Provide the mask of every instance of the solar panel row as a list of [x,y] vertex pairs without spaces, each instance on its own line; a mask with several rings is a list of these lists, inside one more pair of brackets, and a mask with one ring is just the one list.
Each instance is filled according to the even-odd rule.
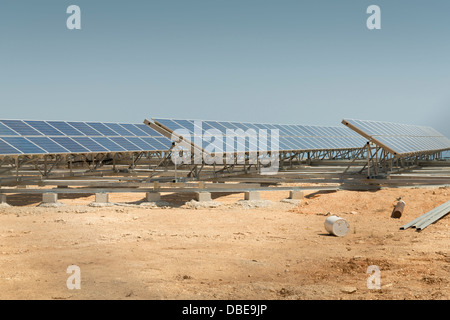
[[0,135],[3,136],[64,136],[142,136],[161,137],[161,134],[152,129],[146,125],[142,124],[107,123],[93,122],[76,122],[54,121],[44,121],[12,120],[0,120]]
[[393,154],[407,154],[420,153],[434,151],[446,150],[450,149],[450,139],[449,139],[431,127],[400,124],[385,122],[363,120],[345,119],[341,122],[357,132],[381,147],[383,147]]
[[[360,148],[364,145],[365,141],[360,135],[344,127],[324,126],[288,125],[232,122],[224,121],[209,121],[166,119],[158,118],[153,120],[156,124],[161,126],[170,132],[175,134],[184,130],[190,134],[195,145],[200,146],[200,142],[203,149],[209,145],[215,133],[221,133],[224,138],[224,144],[223,151],[247,151],[266,150],[270,149],[273,137],[273,130],[278,130],[278,142],[280,151],[323,150],[355,149]],[[266,130],[267,134],[267,141],[258,136],[258,142],[248,138],[249,130],[257,135]],[[233,130],[234,135],[241,138],[248,137],[244,140],[242,139],[226,140],[230,135],[230,130]]]
[[43,121],[0,120],[0,155],[43,154],[88,153],[121,152],[158,151],[164,151],[170,149],[172,142],[168,139],[146,125],[140,124],[85,122]]

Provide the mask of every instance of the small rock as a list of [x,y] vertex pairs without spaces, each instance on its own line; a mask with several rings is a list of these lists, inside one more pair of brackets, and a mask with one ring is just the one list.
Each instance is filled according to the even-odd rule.
[[357,288],[355,287],[345,287],[341,289],[341,292],[349,294],[351,294],[357,291]]
[[133,291],[131,291],[125,295],[127,296],[125,297],[131,297],[133,295]]

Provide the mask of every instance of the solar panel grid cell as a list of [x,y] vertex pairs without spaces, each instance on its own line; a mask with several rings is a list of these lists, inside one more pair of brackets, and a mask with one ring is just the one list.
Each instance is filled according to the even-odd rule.
[[111,140],[125,149],[125,150],[130,151],[142,151],[142,149],[132,143],[125,138],[121,137],[110,137]]
[[97,131],[87,124],[82,122],[68,122],[68,124],[85,135],[88,136],[103,136],[102,134]]
[[32,142],[42,149],[51,154],[67,153],[69,151],[57,143],[47,137],[28,137],[28,140]]
[[104,137],[92,137],[92,141],[93,140],[101,145],[111,152],[122,152],[126,151],[126,149],[120,146],[109,139],[110,138]]
[[106,126],[113,131],[121,136],[136,136],[135,134],[130,131],[126,129],[122,126],[116,123],[104,123],[105,127]]
[[85,136],[84,134],[67,123],[62,121],[47,121],[49,124],[61,132],[65,134],[63,135],[70,136]]
[[21,120],[3,120],[2,123],[11,129],[12,129],[20,135],[27,136],[42,136],[42,133],[41,133],[34,129],[23,121]]
[[63,136],[64,134],[49,124],[44,121],[25,121],[25,123],[26,123],[30,126],[44,135],[49,136]]
[[162,134],[158,132],[151,128],[147,125],[143,124],[136,124],[135,126],[144,132],[147,136],[156,137],[160,137],[161,135]]
[[87,124],[105,136],[119,136],[119,134],[108,127],[102,123],[98,123],[88,122]]
[[92,152],[108,152],[108,149],[88,137],[73,137],[72,140],[73,140],[88,150]]
[[145,150],[149,151],[153,150],[153,147],[152,147],[147,143],[138,137],[128,137],[127,140],[131,142],[133,144],[137,146],[143,150]]
[[3,155],[14,155],[21,154],[23,153],[19,150],[15,148],[8,143],[2,139],[0,139],[0,154]]
[[72,153],[89,153],[90,151],[75,141],[68,137],[51,137],[50,139],[59,144],[68,150]]
[[3,137],[3,140],[16,149],[25,154],[46,154],[47,152],[39,147],[37,145],[23,137]]
[[123,127],[137,136],[147,136],[149,135],[145,132],[141,130],[133,124],[121,124],[122,128]]
[[15,136],[19,135],[19,134],[11,129],[5,125],[1,123],[0,124],[0,136]]

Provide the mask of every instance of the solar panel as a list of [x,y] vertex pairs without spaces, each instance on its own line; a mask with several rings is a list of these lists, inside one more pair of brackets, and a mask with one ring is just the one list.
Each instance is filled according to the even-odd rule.
[[25,138],[21,137],[3,137],[2,139],[9,144],[20,151],[21,152],[25,154],[42,154],[47,152],[36,145]]
[[141,139],[137,137],[128,137],[127,140],[131,142],[133,144],[137,146],[143,150],[152,150],[152,146],[147,143]]
[[[192,143],[196,135],[201,134],[203,141],[198,147],[204,148],[212,143],[212,129],[223,134],[223,150],[231,149],[239,152],[244,151],[253,151],[268,149],[271,144],[270,139],[265,143],[256,142],[250,137],[256,133],[258,141],[261,133],[265,130],[269,137],[273,130],[278,130],[279,136],[279,151],[299,151],[320,150],[359,149],[364,146],[366,140],[348,129],[335,127],[325,126],[286,125],[278,124],[269,124],[220,121],[206,121],[181,119],[167,119],[153,118],[154,123],[167,131],[167,136],[174,134],[179,133],[181,129],[185,130],[190,134]],[[232,131],[237,137],[233,143],[229,139],[227,142],[227,129]]]
[[161,137],[161,134],[148,126],[144,124],[135,124],[135,127],[139,128],[141,130],[149,136],[154,137]]
[[86,123],[97,131],[106,136],[119,136],[119,134],[108,127],[102,123],[96,123],[88,122],[90,123]]
[[103,136],[103,135],[93,128],[87,124],[82,122],[68,122],[68,124],[76,129],[82,133],[87,136]]
[[442,151],[446,150],[450,150],[450,140],[431,127],[410,125],[387,122],[348,119],[344,119],[342,123],[375,144],[395,155],[404,155]]
[[135,134],[134,134],[120,125],[115,123],[105,123],[106,126],[111,129],[115,132],[122,136],[135,136]]
[[63,135],[70,136],[83,136],[85,135],[67,123],[62,121],[49,121],[50,124],[61,132],[65,134]]
[[0,156],[9,155],[33,155],[79,153],[137,152],[144,151],[166,151],[170,149],[172,141],[158,132],[143,124],[104,123],[98,122],[79,122],[24,120],[0,120]]
[[142,149],[130,142],[126,139],[122,137],[111,137],[110,139],[117,144],[121,146],[125,149],[131,151],[140,151],[144,149]]
[[98,143],[103,146],[107,149],[112,152],[121,152],[126,151],[126,149],[120,146],[109,139],[110,138],[104,137],[92,137],[92,140],[96,141]]
[[72,153],[88,153],[91,151],[89,150],[70,138],[68,137],[52,137],[51,139],[57,143],[63,146]]
[[15,136],[20,135],[16,132],[15,132],[9,128],[5,125],[1,123],[0,124],[0,135],[3,136]]
[[129,131],[133,133],[137,136],[147,136],[147,134],[143,131],[141,130],[133,124],[123,124],[122,126]]
[[5,155],[14,155],[21,154],[21,151],[20,151],[1,139],[0,140],[0,154]]
[[72,140],[73,140],[85,148],[92,152],[108,152],[109,150],[95,141],[88,137],[73,137]]
[[[36,130],[45,135],[57,136],[61,136],[65,134],[56,129],[55,128],[44,121],[25,121],[25,123],[26,123]],[[28,134],[23,134],[26,135]]]
[[41,136],[42,134],[36,130],[31,127],[27,124],[21,120],[3,120],[2,123],[10,128],[14,128],[13,130],[19,134],[19,135],[36,136]]
[[54,141],[47,137],[29,137],[28,140],[29,140],[44,150],[51,154],[67,153],[69,151]]

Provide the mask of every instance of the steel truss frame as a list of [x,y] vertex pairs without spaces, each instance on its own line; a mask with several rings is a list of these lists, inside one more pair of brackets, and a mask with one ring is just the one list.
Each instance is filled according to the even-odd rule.
[[[357,173],[361,174],[365,173],[369,179],[383,177],[392,173],[397,173],[418,167],[420,161],[430,161],[442,159],[442,151],[432,151],[420,153],[403,155],[393,154],[388,150],[370,141],[365,144],[365,146],[360,149],[360,152],[365,152],[366,156],[364,157],[367,161],[360,171]],[[343,173],[344,175],[353,164],[352,162]]]

